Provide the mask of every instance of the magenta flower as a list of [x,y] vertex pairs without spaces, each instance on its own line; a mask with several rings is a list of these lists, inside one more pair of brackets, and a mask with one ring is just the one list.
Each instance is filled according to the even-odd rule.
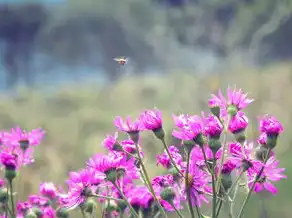
[[[156,156],[157,164],[158,166],[159,164],[168,169],[172,166],[171,161],[166,151],[165,151],[161,154]],[[172,158],[177,166],[181,166],[183,160],[181,154],[179,152],[178,148],[177,148],[174,146],[169,146],[169,148],[168,148]]]
[[46,197],[52,200],[55,199],[58,193],[57,189],[53,183],[49,182],[45,183],[42,183],[40,186],[40,193],[41,195]]
[[[137,152],[136,146],[133,140],[124,140],[120,142],[121,146],[122,146],[123,150],[131,154],[136,154]],[[144,157],[144,153],[140,145],[138,145],[138,147],[141,157]]]
[[228,129],[231,133],[235,134],[242,131],[246,129],[248,125],[248,119],[245,115],[244,112],[240,111],[237,114],[232,117],[229,124]]
[[[201,168],[206,166],[206,165],[202,149],[199,147],[194,147],[191,152],[190,157],[190,164],[192,165],[196,165],[197,167],[201,167]],[[213,161],[213,153],[209,146],[205,144],[204,149],[206,156],[207,161]],[[215,156],[216,160],[217,160],[221,159],[222,155],[222,148],[221,148],[216,152]]]
[[29,202],[18,202],[16,206],[16,209],[18,214],[17,218],[20,217],[24,217],[24,216],[27,212],[29,210],[33,207],[32,206]]
[[180,115],[179,117],[173,116],[174,120],[176,124],[179,128],[179,130],[174,130],[172,134],[175,137],[182,140],[194,140],[199,134],[203,133],[204,130],[203,123],[202,119],[198,116],[194,116],[188,117],[188,115]]
[[262,145],[266,145],[267,143],[267,135],[264,131],[263,133],[261,133],[257,140],[257,144],[258,143]]
[[268,135],[276,135],[280,134],[284,130],[282,125],[274,116],[266,115],[260,120],[260,131],[266,133]]
[[210,176],[204,171],[203,171],[194,165],[190,167],[189,176],[189,183],[188,183],[191,189],[191,194],[192,204],[201,207],[203,202],[208,203],[209,201],[206,195],[206,193],[211,193],[212,191],[211,186],[210,188],[209,184],[211,180]]
[[154,201],[152,194],[149,191],[145,186],[138,186],[134,187],[125,193],[127,199],[131,205],[135,208],[139,208],[148,209],[153,201]]
[[223,163],[222,172],[224,174],[230,174],[236,167],[236,166],[232,161],[228,160],[227,161]]
[[203,115],[204,129],[206,135],[212,138],[216,138],[220,137],[221,134],[223,130],[223,127],[221,123],[218,119],[218,118],[212,115],[205,117],[203,113]]
[[130,117],[128,116],[125,121],[120,117],[116,117],[116,119],[114,121],[114,125],[121,131],[129,133],[135,132],[139,132],[144,130],[145,129],[143,123],[139,118],[132,122]]
[[[274,195],[276,195],[278,191],[276,187],[271,183],[279,180],[287,178],[287,176],[282,174],[286,170],[283,168],[278,168],[279,162],[279,160],[277,160],[273,157],[270,157],[265,166],[264,170],[258,182],[257,181],[255,187],[254,191],[257,193],[262,191],[265,189]],[[250,188],[251,187],[255,179],[255,175],[257,174],[252,174],[254,175],[249,175],[249,180],[248,184]]]
[[31,146],[35,146],[39,145],[45,134],[44,130],[40,129],[42,128],[35,129],[29,132],[27,132],[19,127],[15,127],[17,128],[11,129],[10,133],[6,134],[3,138],[3,143],[8,145],[8,144],[12,146],[20,146],[25,148]]
[[229,146],[229,154],[232,156],[228,157],[228,161],[229,160],[234,164],[235,164],[237,168],[242,168],[243,170],[247,170],[249,174],[257,173],[259,172],[262,166],[262,163],[254,158],[252,155],[253,148],[253,144],[251,143],[245,143],[244,145],[244,149],[242,149],[242,147],[240,143],[230,143]]
[[133,179],[138,179],[139,175],[137,167],[135,165],[135,159],[128,159],[126,154],[121,153],[111,153],[107,155],[102,155],[98,154],[96,155],[87,162],[87,166],[104,175],[104,178],[106,178],[106,174],[107,174],[112,171],[121,172],[123,172],[123,174],[128,176]]
[[85,169],[78,172],[71,172],[70,174],[70,178],[67,182],[67,183],[69,187],[69,192],[66,194],[59,194],[60,200],[62,204],[61,206],[72,209],[76,207],[85,202],[90,195],[94,193],[95,193],[96,188],[96,184],[97,184],[104,180],[101,178],[98,179],[95,172],[93,170]]
[[140,117],[140,119],[144,126],[147,130],[158,130],[162,128],[162,112],[157,109],[153,109],[155,110],[147,110],[142,113]]
[[13,170],[17,168],[17,156],[11,153],[7,152],[1,152],[0,154],[0,158],[2,165],[4,165],[6,169],[9,169]]
[[228,88],[227,91],[228,100],[227,103],[228,105],[232,105],[236,107],[238,109],[236,110],[241,110],[248,106],[248,105],[254,101],[253,99],[249,99],[247,98],[247,94],[245,93],[240,89],[234,89]]
[[6,184],[4,179],[0,179],[0,188],[3,188],[5,185]]
[[48,199],[44,197],[36,195],[30,195],[28,198],[28,202],[33,206],[37,206],[41,207],[46,206],[49,204],[48,201]]
[[117,140],[118,136],[118,132],[116,132],[113,136],[111,135],[106,135],[108,136],[104,139],[103,143],[104,147],[111,151],[115,150],[115,146],[116,148],[118,144],[119,145],[118,141]]

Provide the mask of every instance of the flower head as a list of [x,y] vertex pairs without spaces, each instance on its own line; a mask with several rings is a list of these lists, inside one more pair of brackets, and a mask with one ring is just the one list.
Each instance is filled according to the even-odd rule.
[[116,117],[116,119],[114,121],[115,126],[121,131],[129,133],[134,132],[139,132],[143,130],[144,130],[144,126],[140,118],[136,119],[133,123],[131,120],[131,117],[128,116],[125,121],[120,117]]
[[284,130],[282,125],[274,116],[266,115],[260,120],[260,131],[266,133],[268,135],[276,135],[280,134]]
[[47,197],[52,200],[53,199],[57,196],[58,192],[57,189],[53,183],[49,182],[45,183],[42,183],[40,186],[40,194],[43,196]]
[[248,119],[245,115],[244,112],[240,111],[237,114],[232,117],[229,124],[228,129],[231,133],[235,134],[246,129],[248,125]]
[[141,121],[146,129],[151,130],[158,130],[162,128],[162,112],[157,109],[153,109],[155,110],[147,110],[142,113],[140,117]]

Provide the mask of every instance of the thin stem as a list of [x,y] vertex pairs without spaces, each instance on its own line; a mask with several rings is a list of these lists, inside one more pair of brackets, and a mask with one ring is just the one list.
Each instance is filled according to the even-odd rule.
[[15,209],[13,195],[13,187],[11,179],[9,182],[10,195],[11,205],[11,209],[13,217],[15,217]]
[[132,213],[133,216],[138,218],[139,216],[136,212],[135,210],[129,202],[128,202],[126,197],[123,193],[118,185],[114,182],[112,183],[119,192],[119,193],[122,197],[129,208],[131,213]]
[[[230,207],[229,214],[230,218],[233,218],[234,216],[234,211],[235,199],[237,195],[239,189],[239,185],[237,185],[234,192],[232,199],[232,201],[230,203]],[[242,172],[244,172],[243,170]]]
[[270,147],[267,152],[267,154],[264,161],[264,165],[256,176],[251,188],[250,189],[246,198],[244,201],[243,205],[242,206],[239,213],[238,218],[241,218],[243,214],[243,212],[252,193],[258,180],[261,176],[264,170],[265,166],[266,163],[270,155],[271,151]]
[[125,201],[122,199],[120,199],[107,196],[99,195],[95,194],[93,195],[89,195],[89,197],[104,198],[102,199],[112,200],[121,201]]
[[86,218],[86,215],[82,207],[83,206],[80,206],[80,210],[83,218]]
[[213,156],[212,173],[212,193],[213,195],[212,200],[213,198],[212,205],[212,218],[216,218],[216,196],[217,196],[216,192],[216,188],[215,173],[215,169],[216,163],[215,156],[213,153],[214,158]]
[[224,202],[220,200],[219,204],[218,205],[217,214],[216,212],[216,217],[218,217],[222,207],[223,203]]
[[[224,131],[222,143],[223,143],[223,147],[221,161],[220,161],[218,177],[216,187],[217,193],[219,193],[221,180],[222,178],[222,169],[225,157],[225,153],[227,142],[226,144],[227,135],[227,131],[230,120],[230,116],[228,116],[228,119],[226,125],[224,125]],[[223,122],[220,119],[221,123]]]
[[135,143],[137,152],[141,167],[142,167],[142,171],[145,177],[145,179],[148,184],[149,190],[151,193],[159,208],[159,211],[165,216],[163,217],[167,217],[166,213],[165,212],[160,203],[155,194],[155,192],[152,186],[151,182],[147,173],[146,168],[142,160],[142,158],[140,154],[138,145],[139,144]]
[[193,210],[191,198],[191,191],[189,185],[189,181],[188,177],[189,173],[189,166],[190,156],[190,152],[188,152],[187,155],[187,165],[185,177],[185,183],[187,195],[188,204],[190,215],[191,213],[191,218],[195,218],[194,212]]
[[240,174],[231,186],[227,193],[228,196],[232,191],[233,189],[239,181],[243,175],[244,174],[244,170],[243,172],[242,170]]
[[183,174],[179,169],[173,159],[171,154],[170,153],[170,152],[167,145],[166,144],[165,139],[161,139],[161,140],[166,151],[168,155],[173,166],[183,178],[184,175]]
[[175,206],[173,202],[169,202],[170,204],[173,208],[177,214],[180,218],[184,218],[184,217],[181,213]]
[[7,187],[6,194],[7,198],[8,198],[5,205],[5,218],[7,218],[8,217],[9,203],[8,204],[9,198],[9,190]]

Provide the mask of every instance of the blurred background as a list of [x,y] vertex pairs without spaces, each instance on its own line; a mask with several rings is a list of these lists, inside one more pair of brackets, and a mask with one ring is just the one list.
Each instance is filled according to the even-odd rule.
[[[136,115],[143,109],[157,107],[163,111],[166,129],[169,134],[168,142],[172,143],[171,132],[172,124],[171,113],[199,113],[203,110],[208,110],[207,101],[210,94],[234,84],[248,92],[250,97],[256,100],[248,109],[250,123],[248,134],[250,140],[258,136],[257,116],[266,113],[274,114],[284,125],[285,131],[276,150],[282,166],[286,168],[288,177],[292,177],[291,147],[292,137],[289,133],[292,129],[292,103],[291,99],[292,87],[292,0],[116,0],[45,0],[41,1],[11,0],[0,0],[0,129],[8,129],[17,125],[27,129],[42,127],[47,131],[47,136],[41,146],[36,149],[36,162],[24,170],[21,177],[24,181],[19,190],[20,199],[24,200],[29,193],[37,193],[41,181],[52,181],[62,186],[69,172],[84,167],[84,161],[97,152],[105,152],[101,143],[107,133],[114,133],[115,129],[112,123],[116,115]],[[277,217],[290,218],[292,199],[291,180],[278,182],[279,194],[275,197],[266,194],[254,197],[249,206],[247,217],[272,218]],[[147,152],[147,166],[152,176],[157,175],[162,169],[155,167],[155,154],[163,150],[162,146],[150,135],[144,135],[144,147]],[[130,61],[125,66],[121,66],[112,59],[117,56],[128,56]]]

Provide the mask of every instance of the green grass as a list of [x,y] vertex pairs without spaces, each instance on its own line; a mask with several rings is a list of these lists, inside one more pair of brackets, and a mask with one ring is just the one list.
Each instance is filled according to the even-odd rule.
[[[287,168],[287,175],[291,178],[292,163],[290,162],[291,143],[292,139],[291,135],[292,103],[291,99],[292,87],[292,65],[283,64],[259,70],[249,69],[236,69],[218,76],[213,76],[201,78],[182,73],[170,73],[167,77],[128,78],[120,82],[114,87],[97,87],[91,84],[80,86],[69,86],[53,93],[44,93],[21,89],[17,97],[13,98],[1,95],[0,108],[0,129],[7,129],[17,125],[27,129],[42,127],[47,131],[47,135],[41,146],[36,149],[36,162],[24,170],[22,177],[25,182],[20,191],[20,199],[24,200],[28,193],[37,193],[40,181],[52,181],[58,184],[63,184],[69,171],[82,168],[86,160],[95,153],[105,151],[101,144],[106,134],[113,133],[115,129],[112,123],[115,116],[120,115],[124,116],[129,114],[135,116],[143,109],[157,107],[164,112],[165,128],[169,134],[172,127],[171,114],[176,113],[199,113],[203,110],[208,110],[207,103],[209,96],[220,88],[224,89],[229,85],[236,85],[248,92],[250,97],[256,100],[247,110],[250,121],[248,132],[250,140],[257,135],[257,116],[266,113],[274,114],[284,125],[285,131],[281,137],[279,145],[276,149],[281,162],[281,166]],[[290,179],[278,183],[279,191],[278,197],[268,198],[267,203],[270,217],[290,217],[290,206],[292,202]],[[143,146],[147,152],[147,166],[152,177],[162,169],[154,167],[155,153],[162,151],[162,145],[155,141],[153,135],[143,135]],[[256,200],[249,207],[251,212],[257,214]]]

